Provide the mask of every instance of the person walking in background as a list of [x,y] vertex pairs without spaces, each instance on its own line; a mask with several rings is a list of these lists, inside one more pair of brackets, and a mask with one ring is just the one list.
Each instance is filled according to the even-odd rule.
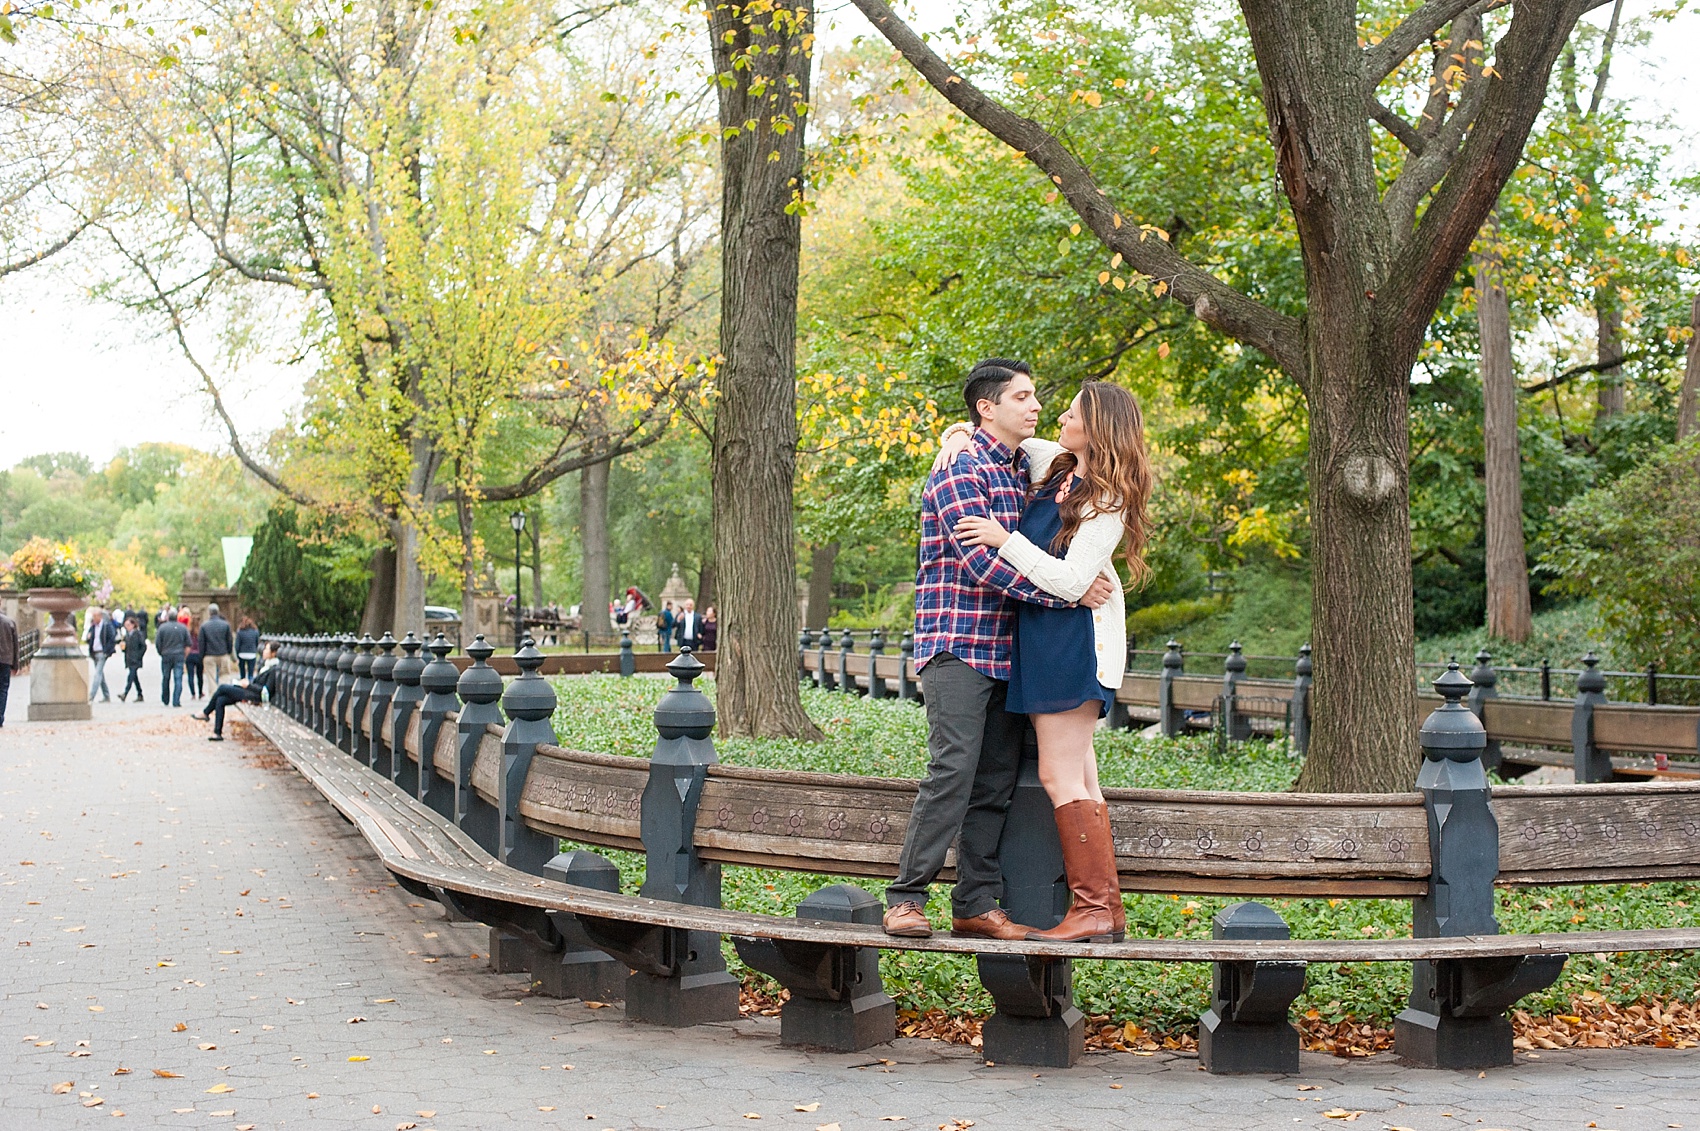
[[187,627],[179,622],[173,610],[173,615],[161,621],[156,630],[155,648],[160,660],[161,674],[161,704],[180,707],[184,681],[186,654],[191,642]]
[[260,632],[252,617],[243,616],[235,634],[235,652],[237,660],[239,678],[251,680],[258,667],[260,647]]
[[107,661],[117,648],[118,636],[116,628],[101,607],[90,609],[88,624],[84,637],[92,663],[89,697],[89,702],[93,702],[98,691],[104,702],[110,702],[111,698],[104,670]]
[[702,650],[702,633],[703,619],[695,610],[694,599],[686,598],[683,604],[683,609],[676,620],[676,627],[679,649],[689,648],[694,652]]
[[208,741],[223,741],[222,729],[226,707],[242,702],[260,703],[264,694],[275,694],[280,670],[277,644],[273,642],[265,645],[264,660],[253,677],[241,679],[234,683],[221,684],[216,688],[204,710],[192,716],[199,721],[206,721],[210,714],[215,727]]
[[200,640],[198,628],[193,619],[192,612],[187,606],[182,606],[178,614],[178,623],[183,626],[188,635],[187,649],[184,663],[185,675],[190,697],[196,699],[203,698],[203,657],[200,647]]
[[206,620],[200,626],[198,643],[203,665],[210,662],[212,669],[212,678],[215,688],[223,683],[226,676],[233,671],[232,657],[236,650],[233,630],[229,622],[222,616],[218,603],[208,604]]
[[701,637],[701,650],[705,652],[712,652],[716,650],[717,646],[718,627],[717,612],[714,606],[709,605],[704,610]]
[[132,687],[135,691],[137,703],[141,703],[145,697],[140,679],[140,672],[147,647],[147,640],[136,615],[130,615],[125,619],[123,642],[124,661],[126,670],[126,681],[119,701],[127,701]]
[[0,728],[4,725],[12,672],[17,667],[19,646],[16,621],[0,610]]
[[658,619],[658,651],[664,653],[671,651],[671,642],[676,619],[671,600],[666,600]]

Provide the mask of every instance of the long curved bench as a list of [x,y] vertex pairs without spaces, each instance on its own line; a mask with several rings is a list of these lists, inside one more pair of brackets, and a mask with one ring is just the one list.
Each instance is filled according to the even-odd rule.
[[[258,710],[254,722],[362,829],[401,881],[493,926],[497,968],[528,970],[561,992],[625,993],[632,1017],[675,1024],[714,1019],[736,1009],[736,992],[719,958],[719,936],[732,936],[745,959],[792,989],[781,1036],[796,1043],[859,1047],[888,1037],[873,951],[886,948],[974,954],[999,1011],[985,1026],[987,1057],[1012,1062],[1067,1064],[1079,1053],[1081,1022],[1069,992],[1071,958],[1217,962],[1216,999],[1204,1022],[1207,1067],[1224,1072],[1286,1065],[1298,1052],[1285,1010],[1303,985],[1303,962],[1413,961],[1413,1000],[1398,1024],[1400,1052],[1418,1062],[1459,1065],[1508,1062],[1511,1036],[1501,1014],[1520,996],[1551,983],[1569,952],[1700,948],[1700,931],[1679,930],[1500,936],[1492,915],[1494,886],[1700,878],[1700,785],[1662,784],[1486,788],[1481,723],[1461,703],[1471,684],[1454,670],[1436,683],[1446,700],[1424,725],[1425,760],[1415,793],[1359,796],[1116,790],[1109,794],[1124,890],[1412,899],[1415,939],[1290,940],[1278,918],[1261,904],[1239,904],[1217,918],[1217,940],[1135,940],[1111,946],[889,939],[877,930],[878,902],[857,888],[830,887],[798,908],[803,922],[720,910],[718,866],[724,862],[842,875],[891,876],[916,786],[910,781],[719,766],[713,758],[711,706],[691,685],[702,668],[688,655],[671,662],[679,683],[656,710],[659,739],[651,760],[563,750],[547,723],[556,703],[534,648],[515,657],[521,676],[504,686],[480,641],[464,673],[448,662],[440,637],[426,665],[418,641],[388,642],[287,642],[280,705],[296,721]],[[1004,851],[1006,906],[1024,922],[1055,921],[1066,903],[1051,811],[1029,763],[1010,814]],[[647,852],[643,896],[619,897],[611,868],[588,852],[558,854],[559,839]]]

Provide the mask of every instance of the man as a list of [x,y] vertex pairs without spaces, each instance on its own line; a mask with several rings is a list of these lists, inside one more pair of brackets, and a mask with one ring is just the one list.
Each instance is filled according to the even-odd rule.
[[676,621],[671,599],[665,601],[658,619],[658,651],[665,653],[670,651],[673,631]]
[[90,610],[88,627],[83,636],[92,662],[92,674],[90,683],[89,702],[93,702],[97,692],[101,693],[103,702],[111,702],[110,690],[105,677],[105,664],[117,648],[118,635],[116,627],[101,608],[96,607]]
[[[1023,362],[994,358],[980,362],[970,374],[963,395],[976,432],[969,448],[947,467],[931,473],[924,491],[913,653],[920,672],[929,726],[929,765],[912,811],[896,877],[886,891],[885,933],[898,936],[927,938],[933,932],[925,913],[929,887],[943,866],[952,840],[958,840],[957,883],[952,893],[952,933],[1019,941],[1030,928],[1013,922],[998,903],[1003,891],[997,849],[1017,778],[1027,720],[1004,709],[1010,670],[1011,598],[1055,606],[1069,604],[1035,588],[988,548],[961,545],[952,534],[957,521],[970,515],[991,516],[1010,530],[1016,527],[1029,485],[1028,461],[1019,444],[1035,432],[1040,406],[1029,368]],[[1108,600],[1110,583],[1101,578],[1080,602],[1095,609]]]
[[0,727],[4,726],[5,716],[12,673],[18,662],[18,638],[16,621],[0,610]]
[[186,655],[191,642],[188,628],[173,615],[159,623],[156,629],[154,645],[160,661],[162,681],[161,690],[161,703],[174,707],[180,707],[184,680]]
[[262,690],[267,694],[275,692],[277,679],[280,671],[277,642],[268,642],[265,646],[262,664],[252,679],[240,679],[235,683],[219,685],[210,698],[204,712],[195,714],[193,718],[204,722],[211,714],[215,727],[208,741],[223,742],[222,729],[226,707],[241,702],[262,702]]
[[674,621],[680,649],[689,648],[694,652],[701,651],[703,619],[695,612],[694,599],[686,598],[682,604],[682,610]]
[[200,651],[203,663],[210,663],[212,667],[212,681],[216,687],[223,683],[224,676],[233,669],[234,633],[230,624],[221,614],[218,603],[209,603],[207,617],[200,627],[199,635]]
[[[122,646],[126,671],[126,681],[120,696],[120,701],[127,701],[132,688],[134,688],[138,705],[144,701],[145,696],[140,679],[140,671],[143,664],[147,646],[146,638],[136,615],[127,615],[124,622]],[[147,619],[143,615],[141,623]]]

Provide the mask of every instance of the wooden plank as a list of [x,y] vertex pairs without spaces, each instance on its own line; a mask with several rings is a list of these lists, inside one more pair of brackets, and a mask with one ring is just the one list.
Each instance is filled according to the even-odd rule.
[[1640,704],[1608,704],[1596,706],[1594,713],[1594,741],[1602,748],[1615,751],[1656,752],[1693,756],[1697,750],[1697,738],[1700,734],[1700,708],[1688,706],[1663,706]]
[[379,726],[381,738],[386,748],[393,748],[393,730],[394,718],[393,707],[387,705],[380,719]]
[[1141,673],[1129,673],[1124,675],[1121,686],[1117,693],[1117,700],[1125,704],[1150,707],[1156,707],[1159,702],[1160,677]]
[[1569,747],[1571,743],[1572,706],[1567,702],[1498,698],[1484,702],[1483,723],[1490,737],[1502,742]]
[[[607,653],[547,653],[539,671],[544,675],[616,674],[621,670],[619,652]],[[667,663],[676,657],[672,654],[634,648],[633,656],[636,673],[665,673]],[[498,654],[489,658],[488,665],[504,676],[517,676],[518,669],[510,654]],[[709,672],[715,671],[715,652],[695,654]],[[464,671],[472,664],[470,657],[461,655],[448,658],[459,670]]]
[[456,724],[457,720],[445,719],[438,729],[436,748],[433,760],[433,769],[438,776],[452,782],[457,781],[457,770],[460,754],[460,738]]
[[593,760],[574,756],[574,752],[542,747],[532,761],[520,799],[520,815],[530,826],[552,834],[599,844],[622,846],[641,845],[641,798],[648,779],[647,764],[631,759],[601,756]]
[[1700,783],[1615,783],[1599,785],[1495,788],[1492,807],[1500,827],[1500,872],[1519,876],[1584,869],[1619,869],[1690,868],[1690,874],[1700,874]]
[[480,738],[471,775],[471,784],[475,792],[492,804],[496,804],[498,797],[498,777],[500,773],[502,752],[501,730],[492,726]]
[[404,734],[403,748],[413,761],[417,763],[420,757],[420,746],[423,721],[423,715],[416,705],[410,715],[408,725]]

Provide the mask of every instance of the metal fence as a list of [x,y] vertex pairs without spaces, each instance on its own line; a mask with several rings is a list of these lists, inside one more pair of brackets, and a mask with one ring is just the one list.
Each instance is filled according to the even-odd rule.
[[[1641,671],[1599,670],[1607,679],[1607,697],[1613,701],[1676,705],[1700,704],[1700,675],[1660,672],[1655,664]],[[1571,699],[1577,678],[1584,669],[1554,667],[1544,659],[1538,666],[1494,665],[1500,693],[1506,697],[1536,698],[1549,701],[1556,697],[1560,699]],[[1418,671],[1444,671],[1449,661],[1418,661]]]
[[18,638],[18,653],[17,668],[22,669],[28,665],[40,646],[41,634],[40,630],[36,629],[21,633]]

